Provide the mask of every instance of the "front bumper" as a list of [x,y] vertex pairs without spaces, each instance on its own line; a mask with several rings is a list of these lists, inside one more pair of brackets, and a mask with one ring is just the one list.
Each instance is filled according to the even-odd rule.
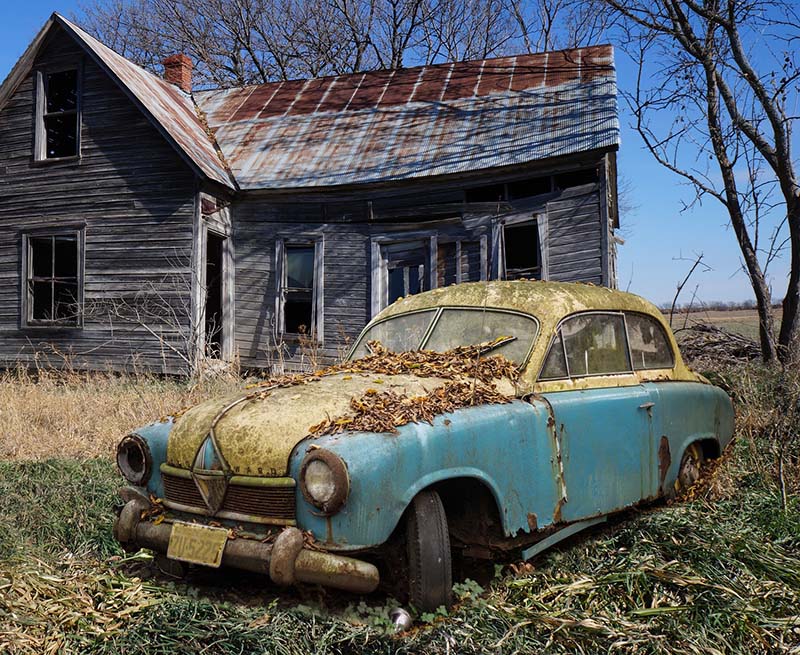
[[[248,539],[228,539],[222,557],[222,565],[268,575],[277,585],[288,586],[297,582],[322,585],[356,593],[370,593],[378,587],[379,573],[374,565],[360,560],[311,549],[305,546],[301,531],[294,527],[286,527],[271,544]],[[114,523],[114,536],[125,547],[146,548],[166,555],[172,529],[171,524],[165,523],[156,524],[140,518],[149,508],[149,503],[142,498],[136,497],[126,502]]]

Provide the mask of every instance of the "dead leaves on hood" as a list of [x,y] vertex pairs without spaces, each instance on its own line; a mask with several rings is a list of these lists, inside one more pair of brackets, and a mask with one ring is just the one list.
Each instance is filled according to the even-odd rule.
[[397,428],[411,422],[431,422],[435,416],[464,407],[486,404],[508,403],[509,399],[497,390],[494,383],[505,378],[513,383],[519,378],[519,370],[515,364],[500,355],[487,356],[489,352],[509,338],[501,337],[493,341],[458,347],[442,353],[427,350],[393,353],[376,340],[368,343],[371,354],[358,360],[343,362],[309,374],[291,374],[273,377],[250,387],[251,391],[243,400],[267,398],[274,389],[308,384],[325,377],[341,374],[413,375],[420,378],[437,378],[446,380],[445,384],[422,396],[410,396],[391,391],[381,392],[371,389],[361,396],[350,400],[351,413],[343,416],[331,417],[309,428],[309,435],[318,436],[347,431],[364,431],[397,433]]
[[451,380],[426,395],[410,396],[389,391],[380,393],[372,388],[359,398],[352,398],[350,402],[352,414],[345,416],[326,420],[310,428],[310,434],[316,437],[346,431],[357,431],[398,434],[397,428],[405,424],[424,422],[431,423],[435,416],[453,411],[460,408],[485,404],[498,404],[511,402],[506,396],[498,392],[494,386],[479,381]]

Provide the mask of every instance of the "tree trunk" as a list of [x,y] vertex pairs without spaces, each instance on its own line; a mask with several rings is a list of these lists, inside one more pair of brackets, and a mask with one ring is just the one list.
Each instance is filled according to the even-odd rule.
[[779,356],[782,363],[787,364],[793,360],[798,346],[798,332],[800,332],[800,317],[797,313],[800,309],[800,203],[799,192],[795,187],[795,193],[793,197],[787,200],[787,221],[790,232],[790,245],[791,255],[790,274],[786,292],[782,305],[783,311],[779,336]]

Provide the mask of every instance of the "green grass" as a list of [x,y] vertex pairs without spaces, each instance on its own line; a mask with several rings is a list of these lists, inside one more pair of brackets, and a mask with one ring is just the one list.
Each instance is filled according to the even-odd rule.
[[157,578],[142,580],[139,556],[125,558],[115,545],[110,532],[117,476],[108,460],[0,464],[0,652],[43,653],[48,645],[59,653],[151,654],[180,652],[227,653],[424,653],[605,652],[613,649],[650,653],[736,652],[788,652],[800,644],[800,508],[794,499],[785,513],[771,479],[743,467],[752,449],[741,442],[719,472],[733,492],[627,515],[602,530],[540,558],[526,574],[499,576],[486,592],[478,595],[474,584],[458,587],[463,600],[450,614],[400,637],[389,634],[384,617],[391,602],[379,597],[363,605],[346,607],[347,597],[325,598],[314,590],[280,594],[265,581],[248,580],[229,588],[225,577],[177,585]]

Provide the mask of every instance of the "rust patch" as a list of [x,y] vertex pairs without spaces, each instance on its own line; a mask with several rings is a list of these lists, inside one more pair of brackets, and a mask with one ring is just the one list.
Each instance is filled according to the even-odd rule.
[[553,515],[553,521],[557,524],[563,522],[562,513],[562,507],[566,499],[560,498],[557,503]]
[[538,530],[538,524],[537,515],[534,513],[528,513],[527,518],[528,524],[531,531],[534,532]]
[[663,488],[664,483],[667,472],[671,464],[671,456],[669,442],[668,438],[665,436],[661,436],[658,453],[659,467],[659,486]]

